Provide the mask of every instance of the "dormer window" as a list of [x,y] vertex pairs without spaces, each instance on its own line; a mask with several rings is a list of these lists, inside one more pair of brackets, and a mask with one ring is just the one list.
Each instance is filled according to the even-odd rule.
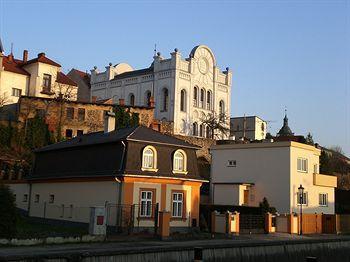
[[158,171],[157,166],[157,153],[156,149],[152,146],[146,146],[143,151],[142,156],[142,171],[151,171],[156,172]]
[[187,174],[187,158],[186,153],[182,150],[178,149],[180,150],[175,151],[173,159],[173,173],[178,173]]
[[44,74],[43,79],[43,91],[45,91],[49,92],[51,89],[51,75],[47,74]]

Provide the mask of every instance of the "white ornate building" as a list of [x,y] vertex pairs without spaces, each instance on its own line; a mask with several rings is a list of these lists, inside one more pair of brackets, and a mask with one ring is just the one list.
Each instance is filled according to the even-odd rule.
[[[209,136],[210,130],[200,122],[211,113],[216,112],[217,114],[224,113],[229,116],[230,112],[230,91],[231,87],[232,73],[228,68],[222,72],[217,66],[215,57],[211,49],[204,45],[200,45],[193,48],[188,58],[183,58],[177,48],[171,54],[171,58],[166,59],[158,52],[149,68],[139,70],[135,70],[129,65],[125,63],[118,64],[114,66],[110,63],[104,72],[99,72],[96,66],[91,72],[91,96],[99,100],[112,98],[116,104],[120,99],[124,99],[126,104],[141,106],[148,106],[153,96],[154,97],[155,107],[155,118],[161,120],[173,122],[174,134],[191,135],[204,137]],[[222,134],[218,137],[227,138],[229,134],[224,136]],[[227,116],[227,126],[229,127],[229,118]]]

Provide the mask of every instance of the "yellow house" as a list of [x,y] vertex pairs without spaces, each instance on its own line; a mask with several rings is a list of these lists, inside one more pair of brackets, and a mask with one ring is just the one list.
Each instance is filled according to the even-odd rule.
[[[211,174],[211,196],[214,204],[225,205],[241,205],[258,206],[264,197],[268,198],[270,205],[275,207],[279,213],[287,213],[298,212],[302,203],[304,213],[316,213],[334,214],[335,201],[334,196],[335,189],[337,185],[337,177],[326,175],[319,173],[319,159],[321,150],[314,146],[292,141],[285,141],[281,142],[270,142],[239,144],[228,144],[216,145],[211,148],[212,161]],[[301,200],[298,193],[301,184],[304,189],[303,199]]]
[[63,96],[68,99],[73,101],[77,100],[77,84],[62,72],[61,65],[50,59],[43,53],[39,53],[37,57],[30,60],[28,60],[28,51],[24,50],[22,59],[16,59],[12,53],[6,56],[0,51],[0,93],[1,105],[4,105],[16,103],[21,95],[40,97],[56,97]]

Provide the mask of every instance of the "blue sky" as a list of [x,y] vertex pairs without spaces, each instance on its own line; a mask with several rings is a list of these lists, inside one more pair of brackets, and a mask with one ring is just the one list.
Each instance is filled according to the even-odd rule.
[[28,49],[30,57],[44,51],[48,56],[61,63],[66,72],[73,67],[86,71],[95,65],[103,69],[108,63],[127,62],[135,68],[147,67],[152,61],[153,51],[155,42],[163,56],[168,57],[175,47],[186,57],[195,45],[206,44],[214,51],[218,64],[223,71],[228,65],[233,72],[231,108],[231,116],[257,115],[269,121],[269,131],[275,134],[281,126],[285,107],[287,106],[291,129],[296,133],[304,135],[311,132],[317,142],[325,146],[339,145],[350,157],[350,2],[346,0],[316,1],[281,1],[99,1],[12,1],[0,0],[0,36],[7,52],[13,42],[15,55],[21,56],[23,49]]

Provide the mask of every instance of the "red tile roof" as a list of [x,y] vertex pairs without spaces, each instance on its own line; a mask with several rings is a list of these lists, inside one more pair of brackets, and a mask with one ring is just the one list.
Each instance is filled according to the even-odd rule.
[[73,86],[77,86],[77,84],[71,79],[66,75],[65,74],[61,72],[57,72],[57,77],[56,82],[64,84]]
[[24,75],[30,75],[27,71],[22,68],[21,65],[23,64],[22,60],[15,59],[14,60],[13,55],[11,59],[11,55],[7,55],[9,56],[3,56],[3,60],[2,65],[3,66],[5,71],[7,71]]
[[61,65],[46,57],[45,54],[46,53],[42,53],[38,54],[38,57],[27,61],[27,62],[23,64],[24,66],[28,64],[39,62],[51,65],[58,67],[61,67]]

